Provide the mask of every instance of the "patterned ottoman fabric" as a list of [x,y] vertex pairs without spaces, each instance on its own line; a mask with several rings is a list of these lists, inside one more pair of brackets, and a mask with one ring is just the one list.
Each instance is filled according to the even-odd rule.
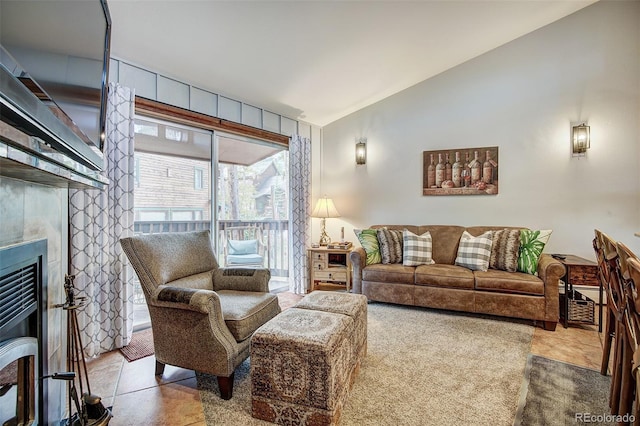
[[251,344],[252,416],[278,424],[293,425],[331,425],[337,423],[349,389],[359,366],[359,360],[353,339],[355,324],[351,316],[318,310],[300,309],[294,307],[287,310],[265,324],[254,333]]
[[315,310],[336,313],[349,316],[355,321],[354,336],[356,344],[355,348],[356,350],[355,356],[362,357],[366,355],[367,329],[367,300],[366,296],[359,294],[343,293],[328,291],[315,291],[306,296],[295,305],[294,308]]

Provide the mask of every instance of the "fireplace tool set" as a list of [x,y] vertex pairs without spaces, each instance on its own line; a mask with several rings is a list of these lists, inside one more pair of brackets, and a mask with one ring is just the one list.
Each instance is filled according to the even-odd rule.
[[61,308],[67,311],[67,366],[68,372],[56,373],[48,377],[57,380],[68,380],[68,406],[69,416],[67,426],[97,426],[108,425],[112,415],[109,409],[104,406],[100,397],[91,393],[87,369],[83,353],[83,347],[76,313],[78,308],[83,307],[87,298],[76,296],[74,284],[75,275],[65,275],[65,286],[66,299],[64,304],[55,305],[56,308]]

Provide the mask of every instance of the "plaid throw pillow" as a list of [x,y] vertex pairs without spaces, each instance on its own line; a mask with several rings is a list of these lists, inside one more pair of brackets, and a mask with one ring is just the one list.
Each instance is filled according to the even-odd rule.
[[403,232],[403,259],[402,264],[405,266],[415,266],[435,263],[432,258],[432,240],[430,232],[426,232],[419,236],[405,229]]
[[403,233],[399,230],[390,230],[386,228],[379,228],[377,232],[381,255],[383,264],[393,264],[402,263],[403,253]]
[[472,270],[483,271],[487,271],[491,254],[492,238],[492,232],[488,231],[476,238],[466,231],[464,231],[461,237],[455,263],[457,265],[465,267]]

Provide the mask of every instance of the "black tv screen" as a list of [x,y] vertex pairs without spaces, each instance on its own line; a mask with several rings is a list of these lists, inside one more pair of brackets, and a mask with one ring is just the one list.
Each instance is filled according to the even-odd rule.
[[105,132],[106,103],[111,20],[105,0],[44,0],[0,0],[0,43],[9,56],[4,56],[2,65],[6,68],[48,106],[54,114],[85,142],[95,150],[101,151]]

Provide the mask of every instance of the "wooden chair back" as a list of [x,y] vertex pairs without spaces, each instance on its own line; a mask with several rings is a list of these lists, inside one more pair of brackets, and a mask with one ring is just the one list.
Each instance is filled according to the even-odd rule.
[[598,266],[598,271],[599,277],[601,281],[606,292],[608,293],[609,281],[609,269],[607,265],[605,255],[604,248],[603,233],[599,230],[595,228],[595,236],[593,240],[593,245],[595,253]]
[[611,238],[605,233],[601,233],[601,238],[606,274],[608,279],[607,294],[608,305],[613,309],[616,314],[623,311],[625,300],[620,271],[616,241]]

